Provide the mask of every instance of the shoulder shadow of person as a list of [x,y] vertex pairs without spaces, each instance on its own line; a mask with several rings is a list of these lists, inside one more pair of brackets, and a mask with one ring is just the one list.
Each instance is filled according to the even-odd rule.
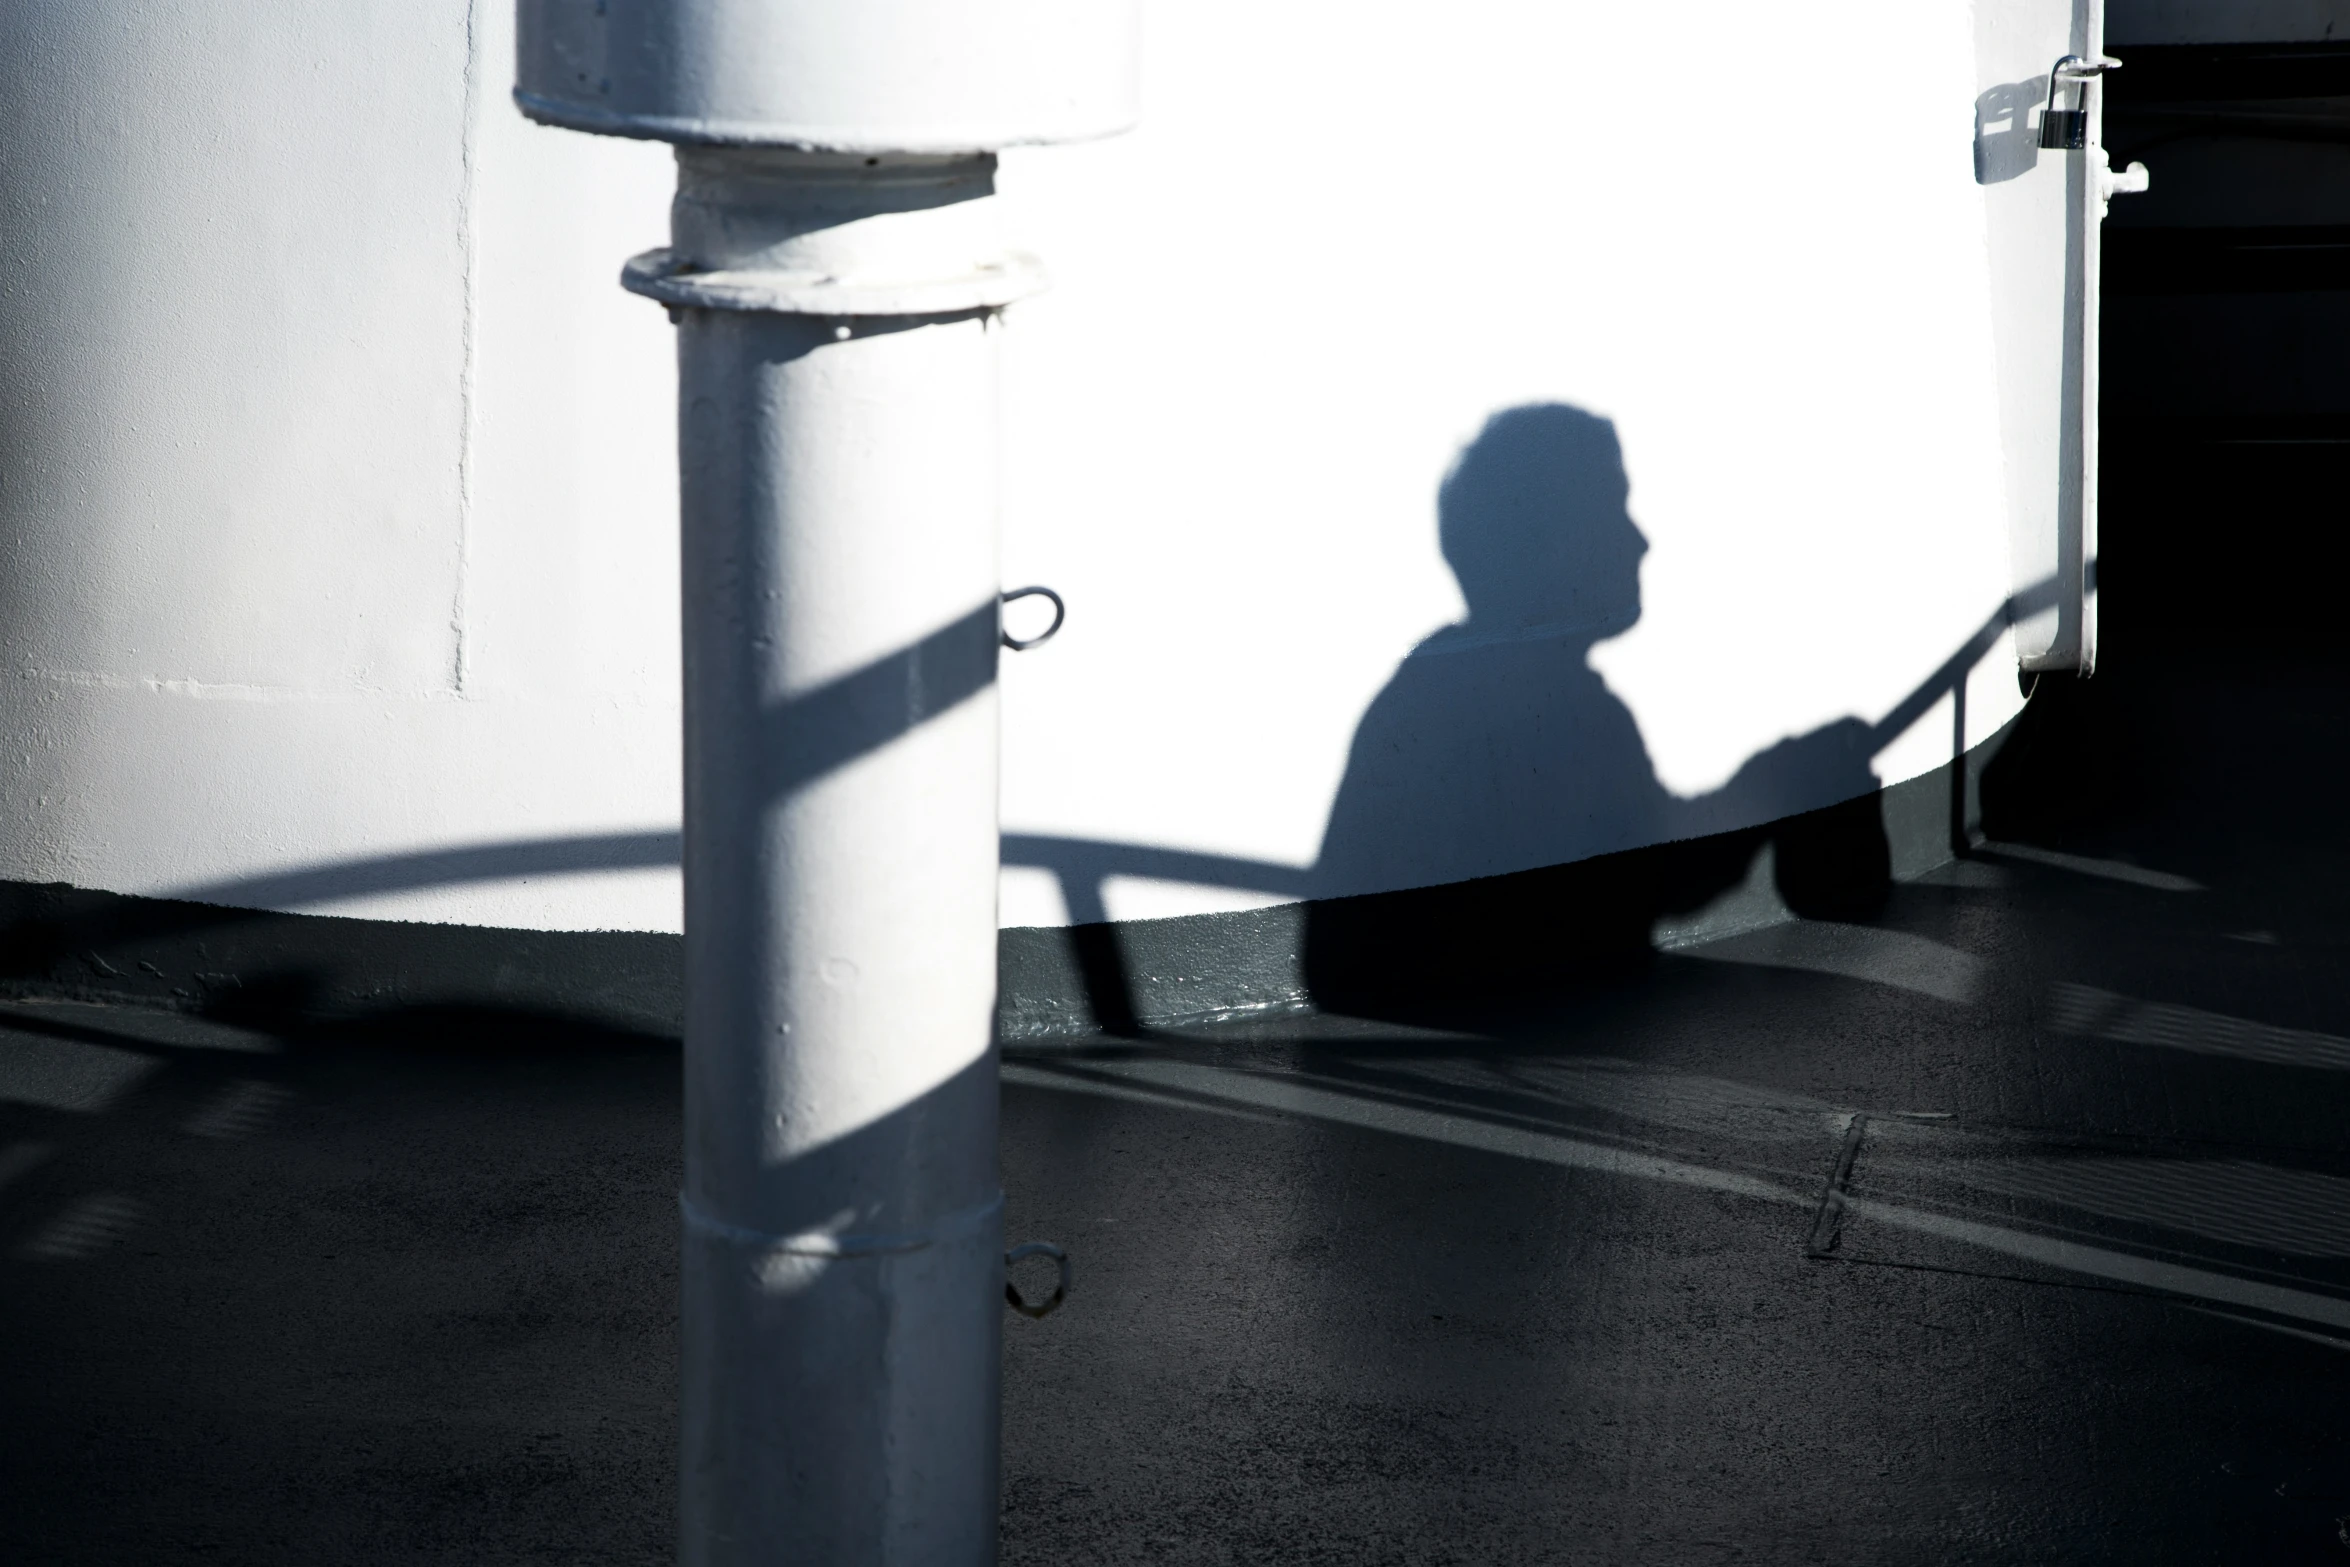
[[[1496,413],[1458,458],[1438,492],[1439,547],[1466,600],[1466,615],[1429,636],[1409,653],[1359,722],[1315,868],[1306,939],[1307,981],[1318,1003],[1334,1010],[1384,1015],[1431,997],[1497,996],[1644,957],[1658,918],[1696,908],[1743,877],[1767,833],[1753,825],[1875,791],[1868,726],[1847,719],[1758,753],[1723,788],[1695,799],[1676,796],[1658,780],[1633,714],[1588,661],[1594,645],[1628,631],[1642,615],[1639,569],[1648,544],[1628,512],[1629,484],[1611,422],[1566,404],[1537,404]],[[1883,888],[1887,859],[1878,827],[1875,846],[1842,844],[1842,885]]]

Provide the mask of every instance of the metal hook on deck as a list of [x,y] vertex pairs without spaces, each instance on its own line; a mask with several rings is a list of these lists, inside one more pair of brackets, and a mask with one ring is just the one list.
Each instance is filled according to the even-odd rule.
[[1055,590],[1038,584],[1006,591],[1000,594],[1000,603],[1005,606],[1019,599],[1034,596],[1042,596],[1051,600],[1054,612],[1051,624],[1037,636],[1023,639],[1014,637],[1007,631],[999,631],[1003,647],[1015,651],[1024,651],[1050,640],[1061,628],[1066,615],[1065,603]]
[[[1033,1319],[1044,1317],[1060,1306],[1068,1295],[1072,1277],[1071,1263],[1066,1252],[1053,1243],[1029,1242],[1010,1248],[1005,1255],[1007,1274],[1005,1285],[1006,1302],[1016,1311]],[[1009,1270],[1013,1264],[1032,1256],[1050,1257],[1058,1266],[1058,1281],[1052,1294],[1039,1304],[1029,1305],[1009,1277]]]

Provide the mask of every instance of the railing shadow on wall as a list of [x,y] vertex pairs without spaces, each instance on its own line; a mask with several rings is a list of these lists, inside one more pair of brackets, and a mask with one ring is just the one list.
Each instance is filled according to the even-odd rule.
[[[1369,1011],[1382,1010],[1356,970],[1381,971],[1389,955],[1382,952],[1347,958],[1313,954],[1315,919],[1341,925],[1325,944],[1355,939],[1344,914],[1332,922],[1330,911],[1350,905],[1376,905],[1382,895],[1328,898],[1320,867],[1087,838],[1031,833],[1006,833],[1002,852],[1004,864],[1044,871],[1052,877],[1071,922],[1066,935],[1098,1027],[1117,1035],[1145,1030],[1134,982],[1110,910],[1110,883],[1119,878],[1205,886],[1308,904],[1308,967],[1317,1002],[1370,1001]],[[1966,767],[1967,681],[2015,621],[2043,611],[2056,601],[2052,580],[2006,598],[1927,678],[1865,730],[1866,755],[1877,756],[1947,699],[1951,707],[1951,764],[1948,769],[1947,848],[1957,854],[1972,848]],[[1818,816],[1799,822],[1728,835],[1727,854],[1686,856],[1662,873],[1681,884],[1652,886],[1624,900],[1627,932],[1645,949],[1658,916],[1683,911],[1718,893],[1752,866],[1755,852],[1768,842],[1781,851],[1776,872],[1786,904],[1796,912],[1832,914],[1794,882],[1806,869],[1777,839],[1816,828]],[[1846,885],[1830,894],[1849,909],[1871,891]],[[1660,868],[1640,866],[1631,874],[1654,879]],[[1408,927],[1406,942],[1427,932]],[[1392,955],[1408,966],[1413,953]],[[1406,914],[1406,927],[1425,923]],[[1690,886],[1691,862],[1700,865]]]
[[[294,870],[192,885],[171,891],[168,898],[232,909],[297,906],[532,877],[678,868],[683,836],[673,828],[563,835],[352,859]],[[1073,926],[1108,922],[1107,883],[1118,877],[1216,887],[1301,900],[1316,895],[1316,869],[1247,857],[1110,840],[1012,831],[1001,839],[1005,865],[1045,870],[1053,876]],[[1881,718],[1866,727],[1873,755],[1891,744],[1946,698],[1953,700],[1953,741],[1963,750],[1967,678],[2013,622],[2044,610],[2055,602],[2055,584],[2050,580],[2008,598],[1939,666]]]
[[[260,912],[495,881],[638,870],[673,870],[680,864],[682,838],[675,830],[650,830],[553,836],[356,859],[182,888],[138,922],[144,933],[185,932],[260,917]],[[1316,867],[1128,842],[1013,831],[1001,839],[1004,864],[1046,872],[1059,890],[1070,923],[1067,935],[1097,1024],[1113,1032],[1134,1032],[1142,1025],[1110,910],[1110,883],[1121,878],[1219,888],[1303,904],[1316,898],[1323,886]],[[1953,759],[1964,752],[1966,681],[2013,621],[2043,610],[2054,600],[2054,583],[2042,583],[2005,601],[1903,700],[1865,729],[1871,756],[1891,744],[1946,698],[1951,702]],[[36,946],[48,955],[100,944],[104,935],[86,929],[54,931]],[[1965,778],[1953,768],[1950,816],[1953,849],[1965,849]]]
[[[1710,795],[1678,797],[1657,778],[1635,717],[1589,664],[1590,650],[1641,618],[1639,566],[1648,544],[1627,510],[1630,488],[1613,424],[1565,404],[1533,404],[1497,412],[1461,454],[1438,491],[1438,542],[1468,611],[1408,653],[1360,721],[1316,862],[1304,867],[1231,855],[1035,833],[1005,835],[1003,861],[1053,876],[1070,919],[1069,942],[1095,1026],[1133,1033],[1143,1020],[1108,901],[1118,877],[1237,890],[1304,907],[1304,985],[1315,1003],[1378,1012],[1383,986],[1447,973],[1455,986],[1511,985],[1552,974],[1562,952],[1646,953],[1659,919],[1696,908],[1747,878],[1765,845],[1786,912],[1837,917],[1870,911],[1889,885],[1889,850],[1874,810],[1838,808],[1876,793],[1875,757],[1948,698],[1954,764],[1946,851],[1966,849],[1966,680],[2011,624],[2056,602],[2049,580],[2004,601],[1910,694],[1873,723],[1850,717],[1764,749]],[[540,837],[357,859],[182,887],[126,916],[147,936],[268,918],[258,913],[484,882],[678,867],[684,843],[674,829]],[[997,610],[993,603],[870,665],[775,705],[750,743],[779,753],[770,772],[796,785],[817,779],[985,689],[993,678]],[[112,973],[90,926],[118,911],[14,922],[9,979],[42,962]],[[833,742],[818,756],[801,743],[811,713]]]

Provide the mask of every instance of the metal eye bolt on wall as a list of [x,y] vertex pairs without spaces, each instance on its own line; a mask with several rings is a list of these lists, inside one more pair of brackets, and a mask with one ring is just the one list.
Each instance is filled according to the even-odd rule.
[[996,974],[999,587],[996,461],[998,312],[1041,282],[993,226],[995,149],[1113,134],[1133,119],[1137,29],[1130,5],[1048,0],[1006,12],[948,1],[521,0],[517,102],[535,120],[585,131],[670,141],[679,149],[671,245],[628,263],[626,286],[667,306],[678,328],[685,650],[687,1020],[682,1545],[687,1562],[983,1563],[996,1556],[999,1334],[1005,1270],[991,1027]]

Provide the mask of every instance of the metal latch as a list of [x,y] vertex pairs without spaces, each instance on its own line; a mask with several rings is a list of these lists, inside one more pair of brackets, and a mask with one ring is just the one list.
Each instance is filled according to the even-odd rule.
[[2123,170],[2115,171],[2101,150],[2095,165],[2098,171],[2098,187],[2101,200],[2108,201],[2115,195],[2141,194],[2150,190],[2150,173],[2145,163],[2132,161]]
[[[1051,588],[1039,585],[1019,588],[1003,592],[999,596],[999,636],[1003,647],[1015,651],[1025,651],[1049,641],[1062,627],[1066,614],[1066,606],[1061,596]],[[1040,596],[1049,600],[1053,609],[1053,619],[1044,630],[1032,637],[1020,638],[1001,628],[1001,608],[1021,599]]]
[[[1028,1242],[1010,1248],[1005,1255],[1005,1296],[1007,1304],[1022,1315],[1031,1318],[1042,1318],[1060,1306],[1067,1298],[1072,1280],[1070,1259],[1063,1248],[1047,1242]],[[1031,1257],[1045,1257],[1057,1265],[1057,1283],[1051,1295],[1038,1302],[1030,1303],[1009,1276],[1012,1265]]]
[[[2049,92],[2041,124],[2039,146],[2046,150],[2081,150],[2086,148],[2088,127],[2087,96],[2089,82],[2123,63],[2107,56],[2091,61],[2082,56],[2067,54],[2051,67]],[[2068,81],[2074,85],[2074,108],[2059,109],[2059,96]]]

